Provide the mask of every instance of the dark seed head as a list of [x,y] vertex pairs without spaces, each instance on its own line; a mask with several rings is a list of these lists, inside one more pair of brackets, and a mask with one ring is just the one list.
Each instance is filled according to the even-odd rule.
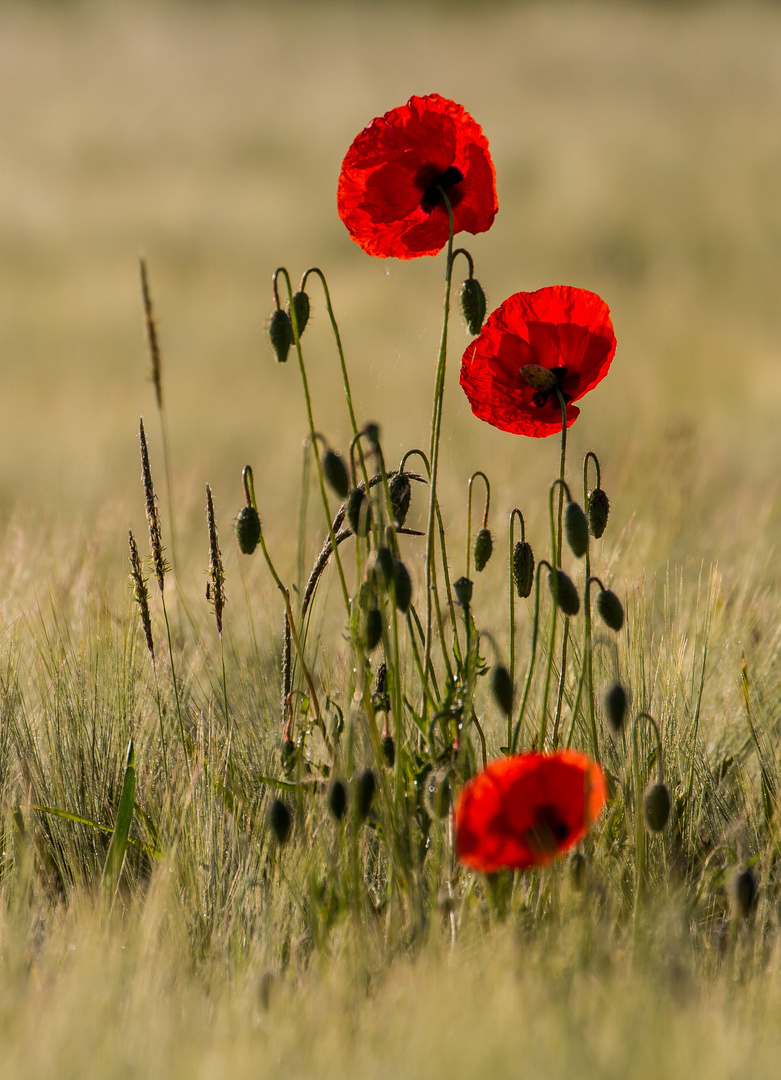
[[282,363],[286,362],[293,337],[292,328],[289,317],[283,309],[276,309],[272,314],[269,325],[269,338],[278,362]]
[[393,567],[393,579],[395,591],[395,600],[398,610],[405,614],[408,610],[411,602],[412,586],[410,575],[404,563],[400,560],[394,560]]
[[382,737],[382,752],[384,760],[387,766],[392,769],[395,763],[395,745],[393,737],[389,734],[387,734]]
[[374,650],[380,642],[382,637],[382,616],[380,611],[377,607],[373,607],[364,612],[362,623],[362,636],[365,649],[370,652]]
[[279,798],[275,798],[271,805],[269,813],[269,823],[277,841],[281,845],[286,842],[290,834],[292,826],[292,813],[287,803]]
[[532,590],[534,578],[535,561],[532,549],[528,542],[524,541],[515,542],[513,553],[513,578],[518,596],[522,598],[528,597]]
[[744,919],[748,918],[752,912],[756,904],[758,885],[756,877],[752,869],[748,868],[736,876],[734,883],[734,899],[739,918]]
[[345,784],[341,780],[335,779],[330,786],[328,796],[328,807],[330,812],[337,822],[341,821],[346,811],[347,805],[347,789]]
[[668,821],[671,807],[671,801],[669,791],[666,785],[660,782],[654,782],[648,786],[644,798],[644,814],[647,827],[653,832],[661,832],[664,828]]
[[411,498],[411,485],[406,473],[398,472],[391,477],[389,485],[390,497],[396,523],[400,528],[404,525],[409,509]]
[[597,610],[604,623],[611,629],[617,632],[621,630],[624,622],[624,613],[622,605],[617,595],[612,590],[606,589],[600,591],[597,597]]
[[251,555],[257,546],[261,532],[261,525],[258,513],[254,507],[245,505],[240,511],[235,524],[235,532],[240,551],[246,555]]
[[481,528],[477,533],[474,541],[473,554],[475,569],[477,572],[481,572],[487,564],[491,557],[493,549],[493,542],[490,530],[486,528]]
[[608,519],[609,511],[609,500],[603,489],[595,488],[588,493],[587,504],[587,511],[589,530],[594,538],[599,539],[604,533]]
[[462,608],[468,610],[470,606],[473,593],[473,584],[471,580],[465,577],[461,577],[453,583],[453,588],[457,601]]
[[495,664],[491,673],[491,690],[494,700],[505,716],[509,717],[513,710],[513,684],[509,672],[503,664]]
[[605,713],[610,724],[615,733],[619,734],[624,724],[627,708],[627,694],[625,689],[621,684],[616,683],[607,690],[604,700]]
[[349,474],[342,455],[336,450],[328,449],[323,456],[322,463],[324,477],[331,488],[340,498],[346,499],[349,489]]
[[585,555],[588,548],[589,538],[589,529],[586,515],[578,503],[571,500],[566,506],[564,518],[564,530],[567,542],[574,555],[579,558]]
[[[303,334],[304,330],[308,322],[310,314],[310,302],[307,294],[303,291],[298,291],[293,294],[292,300],[293,302],[293,308],[296,318],[299,339]],[[286,309],[289,317],[290,315],[290,305],[288,304]],[[291,321],[291,333],[292,331],[292,319]]]
[[359,488],[352,488],[347,495],[346,506],[346,516],[349,524],[355,534],[364,538],[368,533],[370,528],[371,514],[371,506],[364,491]]
[[483,290],[477,279],[469,278],[462,283],[460,294],[460,303],[462,314],[466,322],[469,333],[474,336],[480,333],[486,315],[486,298]]
[[371,769],[365,769],[359,775],[356,782],[356,800],[357,812],[360,820],[363,821],[368,815],[372,803],[376,788],[376,781],[374,773]]
[[[580,599],[576,588],[570,577],[561,570],[556,570],[556,574],[558,606],[565,615],[574,616],[578,614],[580,607]],[[554,594],[554,579],[553,574],[549,574],[548,582],[552,595]]]

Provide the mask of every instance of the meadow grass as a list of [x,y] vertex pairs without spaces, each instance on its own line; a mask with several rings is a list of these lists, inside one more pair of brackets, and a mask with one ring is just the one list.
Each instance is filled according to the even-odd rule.
[[[0,180],[0,339],[5,359],[0,465],[2,608],[0,687],[2,824],[0,1051],[10,1075],[300,1075],[540,1075],[617,1076],[773,1074],[778,1054],[778,578],[778,461],[779,127],[781,15],[771,6],[500,5],[472,8],[300,4],[280,9],[265,5],[9,6],[2,16],[2,133],[8,162]],[[389,468],[407,447],[426,443],[441,299],[441,259],[402,265],[366,259],[350,242],[334,212],[335,177],[348,142],[367,120],[416,92],[436,90],[463,102],[488,133],[500,182],[496,228],[469,244],[490,304],[517,290],[565,280],[597,290],[611,304],[619,345],[615,365],[571,431],[570,475],[587,448],[598,451],[612,507],[609,531],[591,560],[626,603],[617,656],[636,711],[648,709],[661,725],[675,827],[648,840],[648,903],[635,919],[634,789],[627,741],[599,724],[612,803],[586,844],[586,887],[576,890],[569,859],[494,886],[449,864],[448,820],[411,808],[429,832],[426,862],[396,850],[409,880],[394,894],[388,850],[392,778],[361,731],[339,761],[345,775],[371,764],[381,784],[369,825],[335,823],[327,810],[324,745],[313,732],[309,762],[284,773],[280,690],[283,605],[260,555],[240,556],[230,531],[242,503],[241,467],[252,463],[267,546],[284,582],[295,579],[301,443],[307,429],[295,365],[275,366],[264,335],[274,267],[322,265],[329,276],[361,421],[379,420]],[[506,516],[521,504],[535,549],[547,544],[547,486],[557,471],[558,446],[505,435],[473,420],[455,382],[457,359],[468,336],[453,322],[440,491],[454,573],[461,574],[466,483],[475,468],[490,473],[496,551],[475,592],[474,617],[506,653]],[[170,650],[156,578],[148,580],[156,661],[152,667],[128,583],[127,524],[145,555],[146,530],[136,431],[144,413],[169,556],[162,444],[146,365],[137,258],[144,249],[161,342],[178,539],[176,576],[166,576]],[[315,602],[306,645],[318,694],[349,714],[353,655],[332,567]],[[344,451],[350,435],[322,298],[312,286],[314,318],[304,337],[318,425]],[[209,554],[203,482],[213,487],[228,599],[221,636],[204,595]],[[135,803],[121,877],[105,871],[133,738]],[[499,755],[506,729],[482,678],[475,697],[491,758]],[[751,863],[760,885],[756,910],[741,920],[732,893],[736,872]],[[292,839],[280,850],[268,826],[268,806],[280,792],[293,807]],[[326,537],[313,485],[304,552],[309,567]],[[400,538],[417,595],[423,588],[419,539]],[[519,673],[528,659],[529,608],[519,601]],[[409,525],[425,529],[425,493],[414,490]],[[598,686],[612,679],[611,654],[595,654]],[[652,741],[643,742],[644,776],[654,771]],[[407,650],[401,672],[412,686],[416,671]],[[353,540],[341,546],[353,585]],[[534,685],[529,715],[540,714],[540,685]]]

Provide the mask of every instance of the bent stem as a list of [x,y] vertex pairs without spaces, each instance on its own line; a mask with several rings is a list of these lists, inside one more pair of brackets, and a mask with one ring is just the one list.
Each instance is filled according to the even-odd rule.
[[645,720],[652,727],[657,743],[657,766],[659,781],[663,782],[662,740],[658,725],[652,716],[646,712],[639,712],[635,718],[632,731],[633,764],[635,793],[635,833],[636,855],[636,889],[634,915],[635,927],[644,901],[645,889],[645,832],[643,824],[640,759],[638,739],[638,734],[640,721]]
[[490,507],[490,483],[485,473],[480,470],[476,470],[471,476],[468,483],[467,518],[466,543],[466,553],[465,557],[466,573],[466,577],[469,578],[471,567],[471,534],[472,512],[472,496],[473,484],[476,478],[480,477],[484,482],[486,489],[486,496],[482,521],[482,528],[487,528],[488,519]]
[[[592,741],[592,750],[595,760],[599,761],[595,703],[593,681],[593,662],[591,644],[591,614],[589,585],[591,576],[590,555],[590,543],[585,552],[585,565],[586,587],[584,601],[584,648],[583,663],[585,667],[588,683],[589,718]],[[600,465],[596,454],[592,451],[588,451],[584,457],[583,468],[583,506],[587,508],[588,500],[588,471],[589,461],[593,461],[596,474],[596,488],[601,487],[601,474]],[[582,672],[578,694],[579,698],[582,684]]]
[[510,747],[511,753],[516,754],[519,737],[523,722],[532,680],[536,656],[539,628],[540,604],[540,572],[543,566],[551,572],[551,565],[545,560],[540,560],[536,570],[535,579],[535,602],[530,656],[518,718],[513,733]]

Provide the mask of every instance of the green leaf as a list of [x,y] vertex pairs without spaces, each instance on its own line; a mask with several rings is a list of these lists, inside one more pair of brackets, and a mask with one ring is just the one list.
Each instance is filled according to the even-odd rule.
[[117,816],[103,872],[102,888],[109,901],[113,902],[119,883],[124,862],[133,817],[136,782],[133,741],[131,737],[128,749],[126,768]]

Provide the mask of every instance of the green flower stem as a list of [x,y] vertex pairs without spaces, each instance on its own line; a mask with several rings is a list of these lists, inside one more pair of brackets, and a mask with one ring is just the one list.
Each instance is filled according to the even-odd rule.
[[639,721],[644,720],[650,724],[655,734],[657,745],[657,764],[659,781],[663,782],[662,740],[658,725],[654,719],[647,712],[639,712],[635,718],[632,731],[633,764],[635,795],[635,832],[636,854],[636,890],[634,915],[636,924],[644,901],[645,889],[645,858],[646,850],[642,808],[642,782],[638,738]]
[[[592,743],[592,753],[595,760],[599,761],[597,726],[593,679],[593,658],[591,646],[592,624],[589,582],[591,578],[590,543],[585,554],[585,568],[586,586],[584,600],[584,647],[583,662],[585,666],[588,688],[589,719]],[[596,454],[592,451],[588,451],[584,457],[583,468],[583,507],[586,508],[588,503],[588,472],[589,460],[594,463],[596,475],[596,486],[601,487],[601,474],[600,465]],[[578,695],[580,695],[580,685]]]
[[486,529],[490,507],[490,484],[485,473],[480,470],[476,470],[471,476],[468,483],[467,518],[465,563],[466,567],[466,577],[470,578],[471,562],[471,533],[472,511],[472,495],[473,483],[478,476],[483,479],[486,489],[486,496],[482,521],[482,527]]
[[567,656],[569,636],[569,617],[565,617],[564,622],[559,672],[552,738],[553,749],[556,749],[558,745],[558,738],[563,699],[563,695],[566,673]]
[[545,560],[541,560],[537,567],[535,575],[535,593],[534,614],[532,628],[532,638],[530,656],[518,718],[513,733],[510,748],[512,754],[516,753],[530,690],[535,663],[539,631],[540,607],[540,572],[543,566],[551,571],[550,564]]
[[[511,680],[514,687],[515,675],[515,602],[514,556],[515,541],[514,532],[515,518],[519,518],[521,529],[521,543],[525,542],[525,523],[522,512],[516,507],[510,514],[509,523],[509,669]],[[508,746],[509,748],[512,729],[510,720],[508,720]]]
[[184,728],[183,717],[174,661],[172,638],[164,591],[160,589],[162,607],[166,629],[172,682],[174,690],[177,716],[188,775],[188,780],[192,781],[192,773],[187,741]]

